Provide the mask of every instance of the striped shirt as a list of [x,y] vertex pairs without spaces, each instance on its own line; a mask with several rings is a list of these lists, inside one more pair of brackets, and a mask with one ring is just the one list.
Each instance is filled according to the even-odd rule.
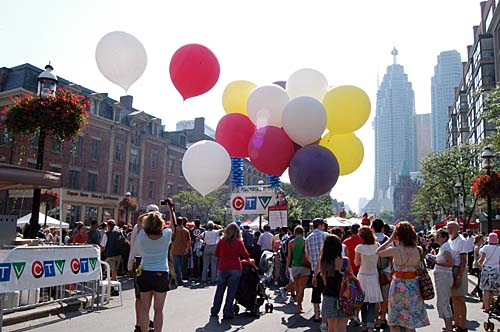
[[325,232],[318,229],[314,229],[313,233],[310,234],[306,239],[305,251],[308,255],[311,264],[311,268],[313,271],[320,258],[320,253],[323,247],[324,242],[326,238],[329,234]]

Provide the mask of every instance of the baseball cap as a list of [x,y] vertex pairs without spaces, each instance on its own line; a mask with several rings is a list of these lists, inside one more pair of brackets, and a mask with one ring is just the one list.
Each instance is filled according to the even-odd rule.
[[313,221],[313,227],[315,227],[315,228],[322,224],[325,224],[325,221],[323,219],[319,218],[315,218]]
[[159,211],[159,207],[155,204],[150,204],[151,205],[148,205],[146,210],[148,211],[146,212],[157,212]]

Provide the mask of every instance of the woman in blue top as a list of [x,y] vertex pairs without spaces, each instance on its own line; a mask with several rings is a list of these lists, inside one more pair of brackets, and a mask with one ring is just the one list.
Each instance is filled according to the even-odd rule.
[[141,309],[141,320],[140,325],[142,331],[148,331],[149,327],[149,313],[153,297],[154,299],[154,331],[161,332],[163,323],[163,309],[166,297],[166,293],[169,289],[168,260],[168,249],[175,231],[176,219],[173,209],[173,201],[168,198],[168,204],[171,218],[170,229],[164,227],[165,223],[160,212],[150,212],[141,216],[142,222],[142,228],[138,222],[139,233],[137,238],[140,244],[142,259],[140,268],[143,270],[138,272],[137,282],[138,282],[142,304]]

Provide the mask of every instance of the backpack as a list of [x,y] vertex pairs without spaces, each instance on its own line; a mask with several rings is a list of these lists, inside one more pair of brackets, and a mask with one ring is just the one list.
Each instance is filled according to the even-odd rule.
[[130,251],[130,246],[124,234],[120,231],[116,241],[116,247],[120,255],[128,255]]
[[[379,273],[386,269],[389,266],[390,262],[390,257],[378,257],[377,265],[377,269]],[[385,235],[384,234],[384,238],[380,243],[381,246],[383,244],[390,238]]]
[[288,254],[288,245],[291,239],[293,239],[288,235],[283,236],[286,237],[283,241],[283,237],[282,240],[280,242],[279,257],[281,262],[286,262]]
[[364,302],[365,296],[358,279],[350,272],[347,269],[347,264],[348,260],[344,259],[342,271],[343,275],[339,292],[339,301],[341,305],[344,312],[349,316],[354,314],[358,312],[361,308]]

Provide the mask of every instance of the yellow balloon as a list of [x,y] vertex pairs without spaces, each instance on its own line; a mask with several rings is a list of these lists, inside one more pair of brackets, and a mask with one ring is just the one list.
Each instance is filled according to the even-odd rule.
[[355,86],[345,85],[330,89],[323,99],[323,104],[327,114],[327,129],[331,132],[337,134],[344,134],[351,133],[362,127],[369,117],[371,105],[368,95],[361,89]]
[[224,90],[222,98],[223,106],[226,113],[239,113],[247,115],[246,109],[247,101],[248,97],[253,90],[257,87],[254,83],[248,81],[242,80],[237,80],[239,81],[234,81],[228,84]]
[[323,136],[319,144],[329,149],[336,157],[338,161],[340,170],[340,175],[346,175],[355,171],[362,163],[364,156],[364,149],[363,144],[359,138],[353,133],[339,135],[335,135],[328,133]]

